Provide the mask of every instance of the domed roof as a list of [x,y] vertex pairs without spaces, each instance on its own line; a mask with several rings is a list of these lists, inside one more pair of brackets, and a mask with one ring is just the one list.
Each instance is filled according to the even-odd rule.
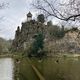
[[30,11],[27,15],[27,17],[32,17],[32,15]]

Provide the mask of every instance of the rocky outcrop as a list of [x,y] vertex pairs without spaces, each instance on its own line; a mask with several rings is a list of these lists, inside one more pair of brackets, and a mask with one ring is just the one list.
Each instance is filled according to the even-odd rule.
[[[60,28],[56,27],[58,26],[53,26],[52,24],[48,25],[50,24],[44,25],[46,24],[33,20],[32,21],[32,16],[31,14],[27,15],[29,16],[29,19],[27,19],[28,21],[22,23],[21,30],[19,26],[18,27],[15,34],[15,39],[13,41],[12,47],[13,51],[22,51],[26,50],[30,47],[34,40],[34,36],[36,36],[39,32],[43,34],[45,38],[44,39],[44,49],[49,53],[48,55],[55,53],[79,53],[80,51],[80,31],[78,29],[74,28],[70,30],[64,31],[64,27],[62,27],[62,31],[66,32],[64,34],[66,35],[63,35],[61,32],[60,34],[62,34],[62,36],[60,35],[59,34]],[[55,34],[57,30],[58,30],[58,33],[57,37]],[[54,35],[55,35],[57,38],[54,37]],[[58,35],[59,35],[59,37],[58,39]]]
[[56,53],[80,53],[80,31],[78,30],[76,31],[67,31],[69,32],[65,33],[65,36],[63,38],[55,40],[50,41],[46,43],[45,44],[45,49],[49,51],[48,52],[49,54],[47,55],[52,55]]
[[16,50],[23,50],[27,48],[33,41],[34,38],[33,38],[38,32],[39,34],[39,32],[44,34],[45,37],[47,33],[46,27],[48,27],[42,23],[38,22],[34,20],[33,20],[26,22],[22,23],[22,26],[20,30],[19,25],[16,31],[15,38],[13,41],[13,46],[16,52]]

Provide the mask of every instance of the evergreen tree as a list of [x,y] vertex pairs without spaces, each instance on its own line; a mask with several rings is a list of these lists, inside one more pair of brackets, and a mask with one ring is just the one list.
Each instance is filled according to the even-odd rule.
[[44,41],[44,37],[42,33],[38,33],[34,38],[34,41],[31,48],[30,47],[30,51],[29,56],[31,54],[35,56],[40,57],[44,55],[43,49]]
[[40,16],[39,14],[37,18],[38,22],[44,23],[45,21],[44,15],[42,14],[40,14]]
[[52,21],[48,21],[47,24],[47,26],[52,26],[52,24],[53,26]]
[[58,39],[63,38],[65,34],[64,27],[63,25],[61,29],[60,27],[56,25],[52,25],[54,26],[51,26],[50,31],[49,30],[51,38]]

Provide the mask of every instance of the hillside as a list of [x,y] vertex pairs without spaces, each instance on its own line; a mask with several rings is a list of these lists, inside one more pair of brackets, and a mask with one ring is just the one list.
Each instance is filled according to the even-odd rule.
[[9,52],[9,50],[11,46],[12,41],[10,40],[6,40],[0,37],[0,53],[7,52]]
[[45,50],[48,54],[46,55],[54,55],[56,52],[56,54],[59,53],[79,53],[80,51],[80,40],[79,42],[80,36],[80,30],[79,30],[76,28],[74,28],[67,30],[64,29],[64,27],[63,25],[61,29],[59,26],[50,24],[50,22],[47,22],[46,26],[44,23],[38,21],[32,20],[30,17],[30,20],[23,23],[22,22],[21,30],[19,26],[18,26],[16,31],[15,34],[15,39],[13,41],[12,46],[12,50],[15,51],[21,51],[19,52],[23,51],[22,52],[29,49],[33,43],[34,42],[34,38],[38,33],[42,33],[44,36],[44,52]]

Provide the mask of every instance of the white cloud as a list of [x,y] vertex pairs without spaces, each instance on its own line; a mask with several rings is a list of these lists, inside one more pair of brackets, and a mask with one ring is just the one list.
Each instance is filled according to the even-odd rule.
[[[15,29],[16,31],[18,24],[20,26],[22,21],[23,23],[27,18],[26,14],[27,14],[30,10],[33,15],[33,19],[36,18],[34,17],[38,15],[38,11],[33,8],[31,4],[34,0],[6,0],[7,1],[5,2],[9,2],[9,7],[5,9],[1,10],[0,11],[0,16],[4,16],[3,20],[1,21],[0,22],[0,31],[1,29],[0,33],[0,37],[2,37],[8,39],[13,39],[15,35]],[[57,23],[57,21],[54,17],[53,21],[56,25]],[[5,0],[0,0],[1,1],[5,1]]]
[[0,37],[6,38],[5,37],[5,35],[0,33]]
[[[26,19],[26,15],[29,11],[30,10],[29,7],[29,2],[30,4],[32,0],[6,0],[7,3],[8,1],[9,3],[9,7],[5,9],[1,10],[0,11],[0,16],[4,16],[3,20],[0,21],[0,31],[1,29],[0,33],[0,37],[6,38],[7,39],[14,38],[15,32],[16,29],[18,25],[21,25],[21,22],[25,20]],[[0,1],[4,2],[5,0],[1,0]]]

